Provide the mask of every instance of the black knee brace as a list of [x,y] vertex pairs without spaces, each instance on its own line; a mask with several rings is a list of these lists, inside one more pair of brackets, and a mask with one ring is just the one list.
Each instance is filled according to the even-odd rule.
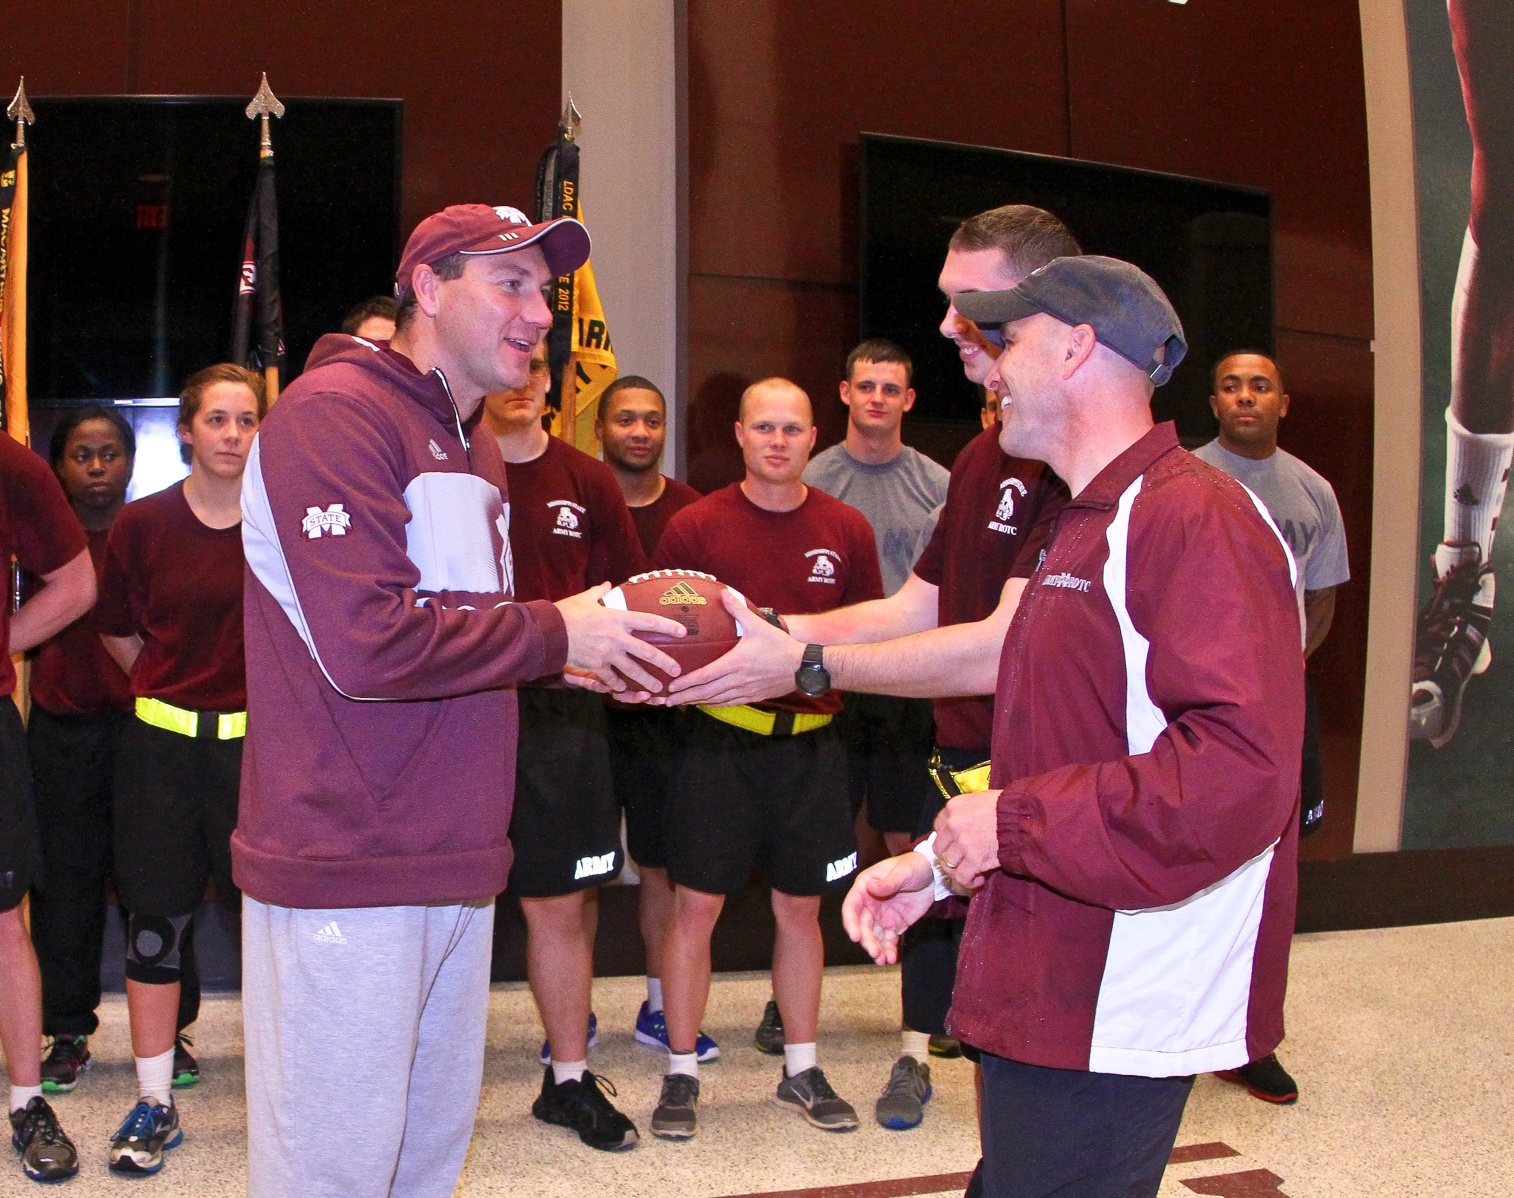
[[173,984],[180,980],[182,951],[192,932],[192,914],[176,917],[143,916],[133,913],[128,918],[125,974],[129,980],[149,984]]

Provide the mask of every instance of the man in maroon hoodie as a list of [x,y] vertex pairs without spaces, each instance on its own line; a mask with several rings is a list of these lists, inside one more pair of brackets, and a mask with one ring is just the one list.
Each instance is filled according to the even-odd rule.
[[508,882],[517,721],[514,683],[553,674],[623,674],[656,690],[643,662],[677,673],[673,661],[631,635],[636,629],[679,633],[673,620],[609,611],[597,601],[608,585],[556,602],[513,603],[508,494],[497,444],[465,429],[487,393],[523,386],[534,347],[553,320],[543,289],[588,259],[588,233],[572,219],[534,225],[515,209],[463,204],[425,219],[409,238],[396,280],[402,313],[391,344],[327,336],[263,427],[244,480],[249,714],[239,824],[233,842],[236,884],[244,891],[244,1000],[249,1118],[249,1194],[450,1196],[467,1152],[481,1084],[494,898]]

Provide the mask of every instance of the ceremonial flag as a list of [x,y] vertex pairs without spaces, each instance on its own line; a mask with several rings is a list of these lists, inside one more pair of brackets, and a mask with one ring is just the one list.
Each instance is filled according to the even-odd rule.
[[22,444],[30,443],[26,364],[26,308],[28,201],[28,157],[25,143],[11,145],[0,180],[0,426]]
[[249,205],[244,234],[243,260],[234,310],[231,362],[264,373],[269,404],[277,398],[286,357],[279,275],[278,224],[274,166],[271,149],[260,158],[257,179]]
[[[618,372],[613,348],[591,261],[584,264],[575,274],[558,277],[551,296],[555,322],[546,339],[553,380],[548,399],[552,433],[597,457],[601,448],[593,432],[598,402],[604,390],[616,379]],[[579,148],[575,141],[580,117],[570,98],[560,123],[557,138],[542,157],[538,171],[537,220],[545,220],[568,216],[584,220],[579,187]]]

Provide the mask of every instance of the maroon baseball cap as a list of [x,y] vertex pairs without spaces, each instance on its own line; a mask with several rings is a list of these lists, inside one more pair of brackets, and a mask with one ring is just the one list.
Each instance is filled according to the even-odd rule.
[[535,224],[520,210],[506,206],[466,204],[451,206],[420,221],[408,239],[396,277],[396,296],[402,301],[410,290],[414,271],[420,264],[434,264],[455,254],[486,255],[513,252],[532,245],[539,245],[550,269],[558,276],[573,273],[590,258],[590,239],[587,229],[576,219],[566,217]]

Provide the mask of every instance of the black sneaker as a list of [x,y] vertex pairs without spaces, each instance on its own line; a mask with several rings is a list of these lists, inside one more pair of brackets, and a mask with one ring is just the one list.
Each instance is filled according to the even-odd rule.
[[776,1000],[770,998],[766,1005],[763,1017],[755,1032],[755,1043],[758,1050],[766,1055],[782,1055],[785,1045],[784,1028],[780,1011]]
[[1275,1052],[1235,1070],[1222,1071],[1215,1076],[1243,1086],[1255,1097],[1264,1101],[1284,1105],[1295,1103],[1298,1098],[1298,1088],[1296,1082],[1280,1063]]
[[541,1121],[575,1130],[582,1141],[591,1147],[607,1151],[621,1151],[633,1148],[639,1142],[635,1125],[611,1104],[606,1094],[617,1095],[615,1088],[606,1078],[588,1072],[580,1079],[556,1083],[551,1066],[545,1068],[541,1092],[532,1105],[532,1115]]
[[1430,603],[1419,617],[1413,663],[1409,727],[1411,740],[1428,739],[1435,749],[1444,748],[1455,735],[1461,722],[1464,693],[1471,678],[1486,671],[1492,659],[1487,635],[1493,612],[1496,579],[1490,566],[1479,561],[1481,551],[1475,545],[1442,547],[1463,555],[1439,580]]
[[875,1115],[879,1125],[892,1130],[906,1130],[916,1127],[923,1121],[924,1105],[932,1095],[929,1067],[920,1063],[912,1056],[905,1054],[895,1063],[884,1091],[876,1102]]
[[92,1061],[87,1045],[88,1037],[60,1035],[54,1037],[50,1048],[41,1065],[41,1083],[44,1091],[52,1093],[69,1092],[75,1088],[80,1073],[91,1067]]
[[929,1040],[929,1051],[930,1055],[945,1059],[953,1059],[960,1058],[963,1054],[960,1042],[952,1036],[943,1035],[932,1035]]
[[819,1067],[814,1066],[793,1077],[784,1076],[779,1083],[774,1100],[775,1104],[796,1109],[814,1126],[830,1131],[850,1131],[858,1128],[859,1122],[854,1108],[836,1095]]
[[668,1139],[688,1139],[696,1133],[696,1106],[700,1090],[700,1083],[697,1077],[681,1074],[669,1074],[664,1077],[659,1103],[652,1116],[651,1129],[654,1135]]
[[114,1172],[130,1174],[156,1174],[163,1166],[163,1152],[179,1145],[183,1139],[175,1103],[171,1101],[164,1107],[143,1096],[137,1103],[111,1141],[109,1153],[109,1169]]
[[196,1085],[200,1079],[200,1071],[197,1060],[191,1051],[193,1040],[187,1033],[180,1031],[175,1037],[174,1060],[174,1074],[172,1084],[173,1089],[185,1089]]
[[21,1157],[22,1168],[27,1177],[37,1182],[51,1182],[64,1180],[78,1173],[78,1161],[75,1147],[62,1130],[50,1105],[41,1096],[34,1096],[23,1109],[9,1113],[13,1145]]

